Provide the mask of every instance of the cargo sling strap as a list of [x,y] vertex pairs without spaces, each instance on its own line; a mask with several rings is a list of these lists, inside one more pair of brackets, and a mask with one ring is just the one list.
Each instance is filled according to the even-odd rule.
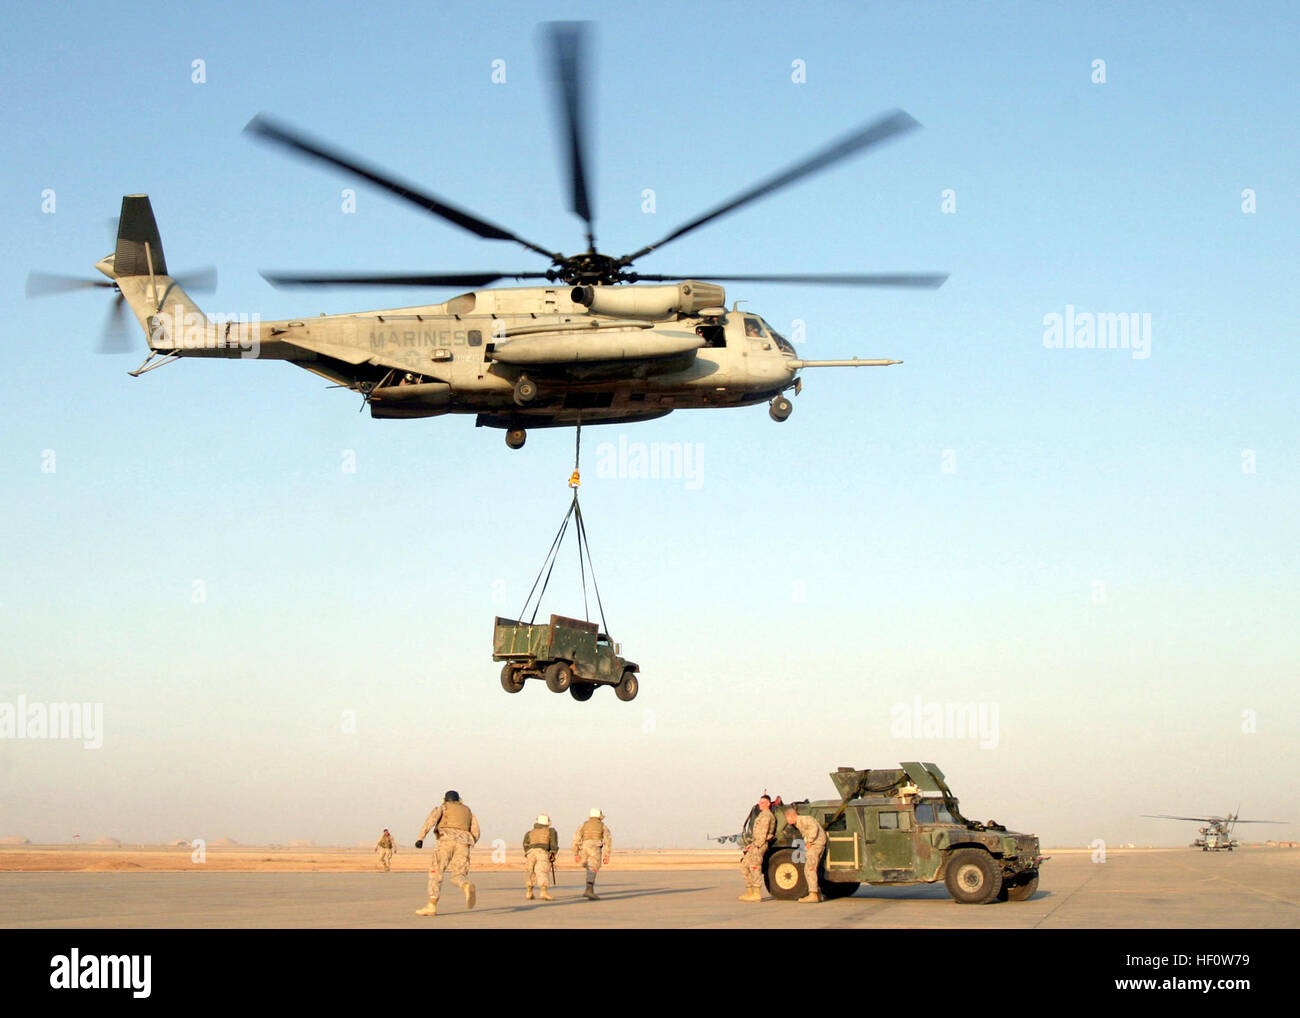
[[[533,625],[570,522],[574,521],[577,536],[578,552],[584,607],[584,619],[590,622],[587,592],[587,573],[591,574],[591,582],[600,615],[602,631],[608,636],[609,631],[604,615],[587,536],[579,501],[580,478],[579,474],[581,423],[579,418],[575,434],[575,460],[574,469],[569,481],[573,494],[571,502],[518,618],[522,620],[527,612],[529,605],[533,605],[528,624]],[[536,593],[536,604],[532,602]]]

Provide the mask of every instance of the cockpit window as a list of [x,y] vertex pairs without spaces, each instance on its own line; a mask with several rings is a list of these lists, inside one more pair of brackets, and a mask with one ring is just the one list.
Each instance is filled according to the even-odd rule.
[[767,325],[768,331],[781,351],[793,355],[795,351],[791,343],[767,323],[763,323]]
[[752,338],[766,338],[766,333],[760,320],[755,317],[745,316],[743,320],[746,336]]

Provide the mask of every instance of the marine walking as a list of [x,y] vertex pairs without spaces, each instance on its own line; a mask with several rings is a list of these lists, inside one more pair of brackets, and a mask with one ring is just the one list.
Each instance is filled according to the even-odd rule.
[[609,828],[604,822],[604,816],[599,808],[593,807],[589,812],[589,817],[576,831],[573,841],[574,862],[584,864],[586,879],[586,885],[583,896],[591,900],[600,900],[594,889],[595,882],[602,863],[608,865],[612,850],[612,834]]
[[554,861],[558,852],[558,835],[547,814],[539,814],[532,828],[522,837],[525,857],[526,900],[534,900],[534,886],[539,889],[539,898],[544,901],[554,901],[548,890],[554,876]]

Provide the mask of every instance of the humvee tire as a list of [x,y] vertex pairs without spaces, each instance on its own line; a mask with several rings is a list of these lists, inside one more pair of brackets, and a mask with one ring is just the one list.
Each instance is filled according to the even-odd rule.
[[1004,887],[1003,893],[1008,901],[1028,901],[1037,890],[1039,877],[1035,870],[1030,878]]
[[547,667],[544,674],[546,684],[550,690],[556,693],[562,693],[570,687],[573,677],[572,671],[568,664],[562,661],[557,661]]
[[502,668],[501,677],[501,685],[508,693],[517,693],[523,690],[525,680],[519,675],[516,667],[511,663],[507,662]]
[[584,702],[590,699],[594,693],[597,684],[582,682],[573,682],[569,688],[570,695],[577,701]]
[[952,898],[960,904],[986,904],[997,899],[1002,886],[1002,873],[998,864],[986,850],[975,848],[963,848],[954,852],[948,861],[945,873],[945,885]]
[[636,674],[629,670],[625,670],[620,681],[615,687],[615,694],[621,701],[628,702],[635,698],[639,690],[639,685]]
[[769,856],[765,869],[765,881],[767,888],[774,898],[782,900],[796,900],[808,894],[807,882],[803,864],[794,862],[793,858],[794,852],[790,848],[774,852]]
[[860,882],[845,882],[828,880],[823,877],[819,880],[820,891],[823,898],[827,900],[850,897],[862,886]]

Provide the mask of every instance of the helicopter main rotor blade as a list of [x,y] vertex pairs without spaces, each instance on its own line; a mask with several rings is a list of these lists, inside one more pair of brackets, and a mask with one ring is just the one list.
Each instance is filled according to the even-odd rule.
[[474,214],[442,201],[336,150],[330,150],[323,145],[272,121],[260,113],[245,126],[246,132],[357,175],[411,203],[482,238],[514,241],[552,261],[560,260],[560,256],[536,245],[503,228],[490,223]]
[[595,251],[594,220],[589,200],[586,167],[586,138],[588,134],[583,101],[589,90],[585,87],[584,75],[587,29],[587,22],[553,22],[548,27],[547,35],[557,102],[566,133],[568,169],[573,212],[585,221],[588,250]]
[[485,272],[475,273],[449,273],[420,275],[412,274],[374,274],[294,275],[262,272],[263,278],[276,287],[298,286],[463,286],[472,287],[483,286],[501,279],[537,279],[548,278],[546,273]]
[[679,281],[685,279],[698,279],[703,281],[776,283],[826,285],[905,287],[935,289],[943,285],[948,276],[944,274],[800,274],[752,275],[720,275],[709,273],[681,275],[669,275],[628,273],[633,281]]
[[133,346],[130,333],[127,327],[128,323],[125,300],[120,293],[115,296],[103,326],[96,352],[100,354],[113,354],[131,352]]
[[918,122],[904,111],[899,110],[875,121],[837,140],[813,155],[764,180],[722,204],[681,226],[658,241],[620,259],[620,265],[626,265],[709,222],[830,166],[852,155],[920,126]]
[[97,280],[78,277],[32,271],[27,276],[25,291],[27,297],[38,297],[65,293],[83,289],[108,288],[115,288],[117,284],[106,279]]
[[1144,817],[1149,818],[1170,819],[1186,821],[1209,823],[1219,822],[1226,818],[1214,817],[1209,818],[1165,815],[1141,815]]

